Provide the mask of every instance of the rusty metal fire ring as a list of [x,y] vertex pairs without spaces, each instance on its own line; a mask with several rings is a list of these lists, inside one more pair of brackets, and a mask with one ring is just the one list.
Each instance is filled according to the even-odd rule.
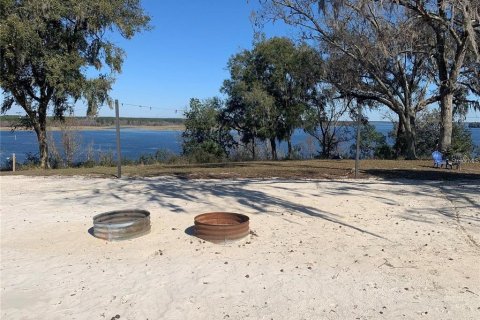
[[111,241],[132,239],[149,233],[151,228],[150,221],[150,212],[145,210],[133,209],[128,210],[118,210],[99,214],[93,217],[93,235],[98,238]]
[[243,238],[249,234],[249,217],[242,214],[226,212],[213,212],[209,213],[206,213],[196,216],[194,220],[195,228],[195,235],[202,239],[213,242],[221,242]]

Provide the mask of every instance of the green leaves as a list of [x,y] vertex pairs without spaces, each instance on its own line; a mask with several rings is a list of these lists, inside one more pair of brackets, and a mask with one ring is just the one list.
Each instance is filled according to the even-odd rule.
[[[23,100],[40,101],[44,104],[61,103],[71,98],[75,101],[83,97],[93,106],[104,100],[116,73],[120,72],[123,61],[124,51],[106,39],[107,32],[117,30],[126,38],[131,38],[135,33],[148,28],[149,17],[142,10],[138,1],[66,0],[46,1],[9,1],[3,0],[1,4],[0,47],[0,84],[4,91],[12,93],[18,104],[23,105]],[[100,71],[96,77],[87,78],[86,71],[90,68]]]
[[[40,144],[44,144],[46,115],[49,108],[53,108],[54,115],[58,118],[62,118],[64,113],[72,109],[76,101],[82,99],[86,101],[89,114],[95,114],[99,106],[109,101],[108,93],[116,76],[121,70],[124,55],[124,51],[109,40],[107,35],[117,31],[128,40],[137,32],[150,28],[148,24],[150,19],[143,11],[138,0],[120,0],[116,1],[102,0],[26,0],[20,1],[0,0],[0,85],[9,99],[2,105],[2,112],[6,111],[13,105],[12,100],[26,111],[37,133]],[[43,166],[46,158],[47,148],[40,149]]]
[[274,38],[256,42],[254,48],[249,51],[245,50],[232,57],[228,64],[231,78],[225,81],[222,91],[228,95],[226,109],[223,114],[225,121],[241,134],[242,141],[248,143],[256,138],[263,140],[289,140],[294,129],[301,124],[301,116],[306,106],[306,98],[308,93],[319,79],[321,67],[321,59],[310,47],[303,45],[296,45],[290,40],[286,38]]
[[229,150],[235,143],[228,128],[223,126],[219,118],[220,112],[223,106],[222,101],[215,97],[202,101],[193,97],[190,101],[190,108],[185,113],[185,131],[182,133],[183,141],[182,145],[183,153],[196,162],[212,162],[221,160],[227,155]]
[[[367,122],[361,126],[360,135],[360,155],[362,159],[366,159],[374,157],[383,158],[391,158],[391,151],[386,141],[386,137],[381,133],[377,131],[374,126]],[[356,146],[355,142],[350,148],[350,153],[351,157],[355,157]]]

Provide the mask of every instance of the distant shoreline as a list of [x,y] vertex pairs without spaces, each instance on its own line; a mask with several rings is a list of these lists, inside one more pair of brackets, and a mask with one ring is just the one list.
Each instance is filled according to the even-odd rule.
[[[123,129],[136,129],[141,130],[164,131],[184,131],[186,126],[180,125],[167,125],[149,126],[121,125],[120,128]],[[111,130],[115,129],[115,126],[73,126],[68,128],[68,130],[73,131],[85,131],[106,130]],[[64,129],[60,127],[48,127],[46,131],[61,131]],[[12,129],[11,127],[1,126],[0,131],[11,131]],[[17,128],[15,131],[34,131],[31,129]]]

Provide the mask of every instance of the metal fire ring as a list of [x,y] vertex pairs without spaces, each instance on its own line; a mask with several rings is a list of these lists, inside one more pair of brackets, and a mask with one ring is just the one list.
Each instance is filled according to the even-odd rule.
[[144,210],[133,209],[129,210],[118,210],[99,214],[93,217],[93,234],[95,237],[111,241],[129,239],[141,236],[149,233],[151,228],[150,221],[150,212]]
[[212,212],[210,213],[206,213],[196,216],[194,220],[195,228],[195,235],[202,239],[216,243],[231,240],[236,240],[244,237],[249,234],[249,217],[242,214],[226,212]]

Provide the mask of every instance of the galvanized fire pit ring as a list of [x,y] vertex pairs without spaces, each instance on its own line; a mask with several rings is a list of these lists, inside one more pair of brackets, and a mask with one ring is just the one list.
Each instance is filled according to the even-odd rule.
[[249,234],[249,217],[245,215],[236,213],[226,212],[211,212],[198,215],[194,218],[195,229],[194,234],[199,238],[216,243],[241,239]]
[[119,210],[98,214],[93,217],[93,235],[98,238],[110,241],[126,240],[142,236],[149,233],[151,229],[150,220],[150,212],[138,209],[129,209],[125,210]]

